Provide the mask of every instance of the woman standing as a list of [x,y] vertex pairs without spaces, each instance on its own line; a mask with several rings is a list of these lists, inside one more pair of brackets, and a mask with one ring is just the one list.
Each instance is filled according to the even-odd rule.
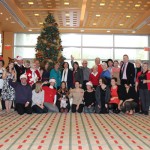
[[90,81],[86,83],[86,87],[87,89],[84,93],[84,112],[87,113],[94,113],[95,109],[94,110],[95,104],[95,100],[96,102],[95,95],[95,90],[93,90],[93,86],[92,81],[91,83]]
[[16,80],[16,72],[14,68],[14,64],[13,62],[9,62],[9,63],[6,69],[3,73],[4,85],[3,84],[2,94],[2,98],[5,102],[6,112],[8,112],[9,114],[12,104],[12,103],[15,97],[15,92],[14,88],[10,85],[9,84],[9,79],[13,79],[14,83]]
[[47,60],[44,60],[42,63],[41,69],[40,70],[42,81],[42,82],[49,81],[50,74],[49,63]]
[[70,71],[68,62],[64,62],[63,64],[62,77],[61,81],[62,81],[66,82],[66,85],[68,90],[73,87],[73,74],[71,70]]
[[56,106],[58,107],[59,111],[63,113],[64,112],[69,112],[70,108],[70,104],[68,96],[69,94],[66,86],[66,82],[62,81],[61,84],[60,88],[57,92],[57,97]]
[[83,71],[79,66],[78,62],[74,62],[73,65],[73,85],[75,85],[75,82],[78,81],[79,81],[80,85],[80,87],[82,87],[83,81]]
[[35,88],[32,92],[32,108],[33,112],[40,114],[43,113],[47,113],[48,111],[46,107],[44,105],[44,90],[42,90],[42,82],[41,81],[37,81],[35,84]]
[[150,71],[148,69],[148,63],[143,63],[142,69],[144,70],[140,72],[137,74],[136,87],[135,85],[136,91],[139,89],[139,95],[142,105],[142,112],[140,113],[145,113],[143,114],[148,115],[150,103]]
[[84,105],[83,104],[83,100],[84,90],[80,88],[80,82],[79,81],[75,81],[75,88],[70,90],[69,98],[73,98],[72,107],[72,111],[73,113],[77,112],[81,113],[83,110]]
[[108,105],[110,98],[110,89],[107,85],[106,83],[107,83],[106,79],[104,78],[100,78],[99,81],[99,86],[97,86],[95,94],[96,98],[96,105],[95,110],[96,108],[96,113],[100,113],[104,114],[109,113],[108,109]]
[[119,63],[116,59],[114,62],[114,67],[112,69],[112,77],[118,78],[117,79],[117,85],[120,85],[120,77],[119,76],[120,72]]
[[61,82],[61,73],[59,69],[60,65],[59,63],[56,63],[54,67],[50,72],[50,79],[52,79],[52,78],[56,80],[55,87],[57,89],[59,89]]

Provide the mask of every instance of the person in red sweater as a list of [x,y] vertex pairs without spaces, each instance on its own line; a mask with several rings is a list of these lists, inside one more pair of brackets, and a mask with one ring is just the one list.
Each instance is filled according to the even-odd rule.
[[91,81],[93,85],[93,88],[96,89],[97,85],[98,87],[100,74],[98,71],[98,67],[96,64],[94,67],[93,65],[92,71],[91,74],[90,72],[89,81]]
[[30,66],[32,67],[30,68],[26,71],[27,79],[27,83],[31,86],[37,82],[37,81],[41,80],[41,77],[39,72],[36,68],[36,64],[33,62],[34,63]]
[[[57,90],[54,88],[54,86],[56,82],[56,80],[54,79],[50,79],[49,82],[50,82],[50,86],[43,86],[42,89],[43,89],[45,93],[44,98],[44,104],[48,110],[48,112],[59,112],[59,111],[56,105],[55,106],[57,96],[56,92],[57,94]],[[46,80],[43,84],[43,85],[48,83]]]
[[98,68],[98,72],[100,76],[101,74],[103,70],[103,69],[100,63],[100,58],[98,57],[96,58],[95,59],[95,66],[96,64]]

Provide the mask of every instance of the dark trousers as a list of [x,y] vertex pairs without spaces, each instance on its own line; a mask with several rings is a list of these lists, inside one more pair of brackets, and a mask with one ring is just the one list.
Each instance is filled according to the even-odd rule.
[[75,112],[82,113],[84,105],[82,104],[80,104],[78,110],[76,110],[77,105],[73,104],[72,105],[72,112],[75,113]]
[[120,111],[118,109],[118,104],[114,103],[109,103],[109,109],[113,111],[115,113],[119,113]]
[[122,108],[120,109],[124,112],[132,110],[135,110],[136,106],[137,108],[137,103],[133,101],[129,101],[125,102],[124,107],[123,104],[122,106],[123,102],[120,107]]
[[82,87],[85,91],[86,89],[87,91],[86,84],[88,81],[89,80],[84,80],[82,86]]
[[46,113],[48,112],[48,110],[44,105],[44,108],[43,109],[36,105],[32,106],[33,113],[34,112],[39,114]]
[[24,113],[31,114],[32,114],[32,110],[31,105],[30,103],[26,108],[25,105],[26,104],[16,103],[16,109],[18,113],[18,114],[23,115]]
[[149,89],[139,89],[139,92],[140,100],[142,104],[142,109],[145,113],[145,111],[149,111],[150,101],[150,91],[147,90]]

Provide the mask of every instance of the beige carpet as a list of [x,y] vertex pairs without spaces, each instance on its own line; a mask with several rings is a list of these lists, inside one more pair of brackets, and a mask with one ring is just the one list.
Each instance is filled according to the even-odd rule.
[[15,111],[8,114],[0,111],[0,150],[150,150],[150,116],[139,115],[129,116],[122,114],[118,115],[112,114],[105,115],[91,114],[76,114],[68,113],[69,114],[52,113],[39,115],[37,114],[19,116]]

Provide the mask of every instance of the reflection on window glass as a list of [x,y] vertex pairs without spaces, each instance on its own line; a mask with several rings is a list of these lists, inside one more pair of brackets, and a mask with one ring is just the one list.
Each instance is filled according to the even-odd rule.
[[62,44],[61,42],[62,46],[81,46],[81,34],[62,34],[61,36]]
[[83,34],[83,46],[88,46],[99,47],[97,46],[106,47],[112,47],[113,45],[113,36],[111,35],[89,35],[85,34],[84,36]]
[[116,35],[114,36],[115,42],[115,47],[147,47],[148,45],[148,36],[134,36],[120,35]]
[[100,57],[102,59],[106,59],[113,58],[113,49],[112,48],[108,49],[104,48],[85,48],[81,49],[84,51],[82,51],[83,59],[95,59],[96,57]]
[[140,59],[143,60],[148,60],[148,52],[146,51],[143,50],[145,49],[115,49],[115,59],[119,59],[122,60],[124,54],[127,54],[128,55],[130,60]]
[[14,45],[25,46],[35,46],[37,42],[37,36],[38,38],[39,34],[28,34],[20,33],[18,34],[19,33],[15,34],[14,39]]
[[2,55],[2,44],[1,33],[0,36],[0,55]]
[[71,55],[76,59],[81,59],[81,48],[67,47],[69,48],[64,48],[63,50],[63,54],[66,59],[71,59]]
[[32,48],[16,47],[14,49],[14,57],[18,56],[22,56],[24,58],[35,58],[35,52],[36,54],[35,49],[34,47]]

